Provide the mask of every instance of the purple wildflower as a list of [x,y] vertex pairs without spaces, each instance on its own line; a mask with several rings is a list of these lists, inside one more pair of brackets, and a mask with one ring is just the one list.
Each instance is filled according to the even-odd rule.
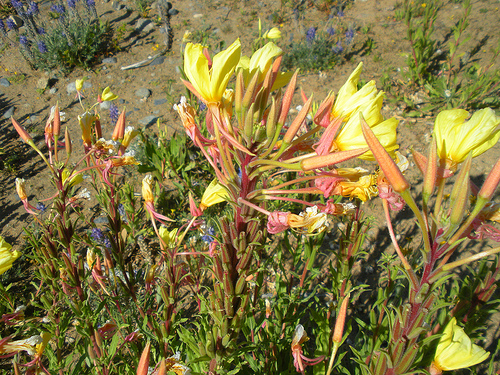
[[46,211],[46,207],[42,202],[38,202],[36,206],[37,211],[38,210],[42,213],[44,213]]
[[39,11],[38,3],[32,1],[29,6],[29,11],[32,15],[36,15],[40,12]]
[[341,53],[343,52],[343,48],[340,40],[339,40],[336,45],[333,49],[333,52],[337,54]]
[[117,106],[114,104],[112,102],[109,108],[109,114],[112,125],[115,125],[119,117],[119,110]]
[[95,241],[99,243],[103,243],[105,239],[105,236],[101,229],[95,228],[93,228],[91,232],[91,236]]
[[350,44],[352,41],[354,37],[354,30],[350,28],[346,31],[345,35],[346,37],[346,44]]
[[28,45],[28,40],[26,36],[25,35],[21,35],[19,38],[19,42],[23,47],[27,47]]
[[214,241],[215,230],[213,227],[209,227],[205,232],[205,234],[200,238],[205,242],[210,243]]
[[95,1],[93,0],[87,0],[87,4],[89,8],[95,7]]
[[46,32],[44,28],[40,27],[37,29],[37,33],[40,35],[42,35],[46,34]]
[[207,107],[203,102],[199,101],[198,102],[199,106],[199,110],[200,112],[204,111]]
[[76,0],[67,0],[68,7],[73,8],[73,10],[76,6]]
[[335,29],[333,27],[329,27],[327,30],[327,33],[331,36],[335,35]]
[[8,18],[6,21],[7,28],[11,30],[15,30],[16,29],[16,25],[14,21],[12,19]]
[[340,18],[344,17],[344,13],[342,9],[339,9],[338,13],[337,11],[337,16]]
[[306,39],[308,43],[312,43],[315,38],[316,34],[316,28],[314,27],[312,27],[308,29],[306,33]]
[[23,6],[22,2],[18,0],[11,0],[11,3],[13,7],[17,10],[17,9],[21,9]]
[[3,19],[0,19],[0,31],[4,32],[6,31],[4,21],[3,23]]
[[125,216],[126,214],[126,212],[123,204],[120,203],[118,206],[118,211],[121,216]]
[[51,11],[61,14],[64,14],[65,12],[65,7],[63,5],[57,4],[55,4],[50,7]]
[[39,41],[38,44],[38,48],[39,52],[43,54],[44,53],[48,52],[47,46],[46,45],[43,41]]

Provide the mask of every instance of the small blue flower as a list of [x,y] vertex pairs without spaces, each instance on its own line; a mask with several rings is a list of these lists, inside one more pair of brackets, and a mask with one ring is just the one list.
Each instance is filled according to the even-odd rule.
[[109,114],[112,125],[115,125],[119,117],[119,108],[113,103],[112,102],[109,108]]
[[306,33],[306,39],[308,43],[312,43],[315,38],[316,34],[316,28],[314,27],[312,27],[308,29]]
[[46,45],[43,41],[39,41],[38,44],[38,48],[39,52],[43,54],[44,53],[48,52],[47,46]]
[[214,241],[215,231],[216,230],[212,227],[209,227],[205,232],[203,236],[201,236],[201,239],[205,242],[210,243]]
[[87,3],[88,7],[95,7],[95,1],[93,0],[87,0]]
[[337,11],[337,16],[340,18],[344,17],[344,13],[342,9],[339,9],[338,13]]
[[51,11],[61,14],[64,14],[65,12],[65,7],[63,5],[57,4],[55,4],[50,7]]
[[40,211],[42,213],[44,213],[46,211],[46,207],[43,203],[39,202],[38,202],[36,206],[36,209]]
[[350,28],[346,31],[345,35],[346,37],[346,44],[350,44],[352,41],[354,37],[354,30]]
[[67,0],[68,7],[73,8],[73,10],[76,6],[76,0]]
[[5,25],[2,18],[1,20],[0,18],[0,31],[5,32],[6,28],[5,30]]
[[26,36],[22,35],[19,37],[19,41],[20,43],[23,47],[27,47],[28,45],[28,40]]
[[37,30],[37,32],[39,35],[43,35],[47,33],[46,32],[44,28],[43,27],[39,27]]
[[6,20],[6,24],[8,29],[13,30],[17,28],[15,22],[11,19],[10,18]]
[[23,6],[22,2],[18,0],[11,0],[11,2],[12,6],[16,9],[21,9]]
[[200,112],[204,111],[207,107],[203,102],[199,101],[199,110]]
[[339,40],[336,45],[333,49],[333,52],[337,54],[341,53],[343,52],[343,48],[340,40]]
[[334,36],[335,34],[335,29],[333,27],[329,27],[327,30],[327,32],[330,36]]
[[123,204],[120,203],[118,206],[118,211],[121,217],[122,216],[126,216],[126,212]]
[[39,8],[37,3],[33,1],[32,1],[29,6],[29,12],[33,15],[37,15],[39,12]]

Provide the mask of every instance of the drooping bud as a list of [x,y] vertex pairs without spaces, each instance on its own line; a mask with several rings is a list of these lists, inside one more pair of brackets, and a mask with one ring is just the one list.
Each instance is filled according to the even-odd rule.
[[14,127],[17,132],[20,136],[24,142],[29,143],[27,142],[32,141],[32,138],[31,137],[23,127],[12,117],[11,116],[11,120]]

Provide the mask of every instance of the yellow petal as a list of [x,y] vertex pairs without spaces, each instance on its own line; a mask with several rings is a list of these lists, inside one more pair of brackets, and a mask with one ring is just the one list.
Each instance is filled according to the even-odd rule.
[[202,97],[206,98],[210,96],[208,88],[209,87],[210,77],[207,58],[203,54],[203,46],[199,44],[187,43],[184,54],[184,72],[188,79],[195,89]]
[[354,95],[357,91],[357,84],[359,80],[360,75],[362,71],[363,64],[361,61],[358,66],[349,77],[346,83],[342,86],[337,95],[334,106],[332,110],[332,114],[335,118],[341,113],[345,105],[352,95]]
[[226,189],[215,179],[214,179],[207,188],[204,193],[202,197],[200,207],[202,210],[215,204],[225,201],[229,200],[229,195]]
[[230,45],[227,49],[218,53],[213,59],[213,63],[211,71],[210,90],[212,96],[210,101],[220,101],[227,86],[228,82],[232,75],[240,59],[241,51],[241,44],[239,39],[238,39]]

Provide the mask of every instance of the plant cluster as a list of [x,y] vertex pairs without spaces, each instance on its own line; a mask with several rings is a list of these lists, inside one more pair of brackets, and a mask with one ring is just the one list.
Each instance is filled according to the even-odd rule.
[[[396,17],[405,20],[407,27],[407,35],[411,48],[411,52],[408,56],[409,77],[414,86],[423,87],[429,98],[427,103],[414,113],[432,112],[442,108],[450,109],[455,108],[477,109],[486,107],[499,108],[500,104],[499,96],[500,92],[500,74],[498,70],[492,68],[500,53],[500,43],[494,50],[490,62],[483,66],[475,62],[475,56],[483,47],[485,40],[480,40],[470,51],[463,48],[472,36],[466,34],[469,29],[470,21],[470,13],[473,6],[469,0],[462,1],[463,14],[449,31],[448,35],[444,41],[435,40],[434,29],[435,23],[439,16],[443,16],[442,8],[443,4],[440,0],[425,1],[407,1],[402,2],[402,10],[396,11]],[[407,104],[412,108],[415,105],[408,100]]]
[[[23,24],[17,24],[10,18],[0,21],[0,31],[4,40],[13,45],[18,45],[21,54],[34,69],[52,70],[57,69],[67,71],[77,66],[88,69],[97,62],[100,57],[110,51],[112,44],[113,29],[107,24],[100,21],[93,0],[68,0],[66,6],[61,2],[55,2],[50,8],[48,22],[44,22],[40,14],[39,4],[33,0],[26,5],[20,0],[11,0],[12,5]],[[7,30],[14,30],[16,41],[9,40]]]
[[[10,286],[0,289],[3,332],[0,341],[0,355],[13,356],[14,372],[77,374],[262,374],[373,374],[440,373],[483,364],[482,373],[494,374],[500,347],[481,340],[491,325],[487,318],[499,307],[500,247],[491,247],[480,240],[500,241],[500,231],[491,223],[499,220],[499,205],[491,200],[500,181],[500,162],[496,163],[480,188],[470,178],[474,158],[495,145],[500,137],[500,120],[490,108],[475,112],[467,122],[468,112],[458,109],[444,110],[436,117],[433,139],[426,155],[413,151],[413,158],[423,177],[423,187],[416,192],[404,175],[410,163],[398,150],[395,118],[384,119],[380,112],[384,95],[372,80],[358,88],[362,67],[360,63],[341,88],[317,104],[303,94],[303,107],[296,115],[290,112],[299,73],[280,72],[283,51],[271,41],[248,56],[242,56],[239,39],[213,57],[202,45],[188,43],[184,50],[183,81],[190,93],[174,105],[189,139],[175,136],[169,142],[162,130],[158,139],[144,137],[140,170],[151,172],[142,178],[142,204],[131,180],[118,175],[140,163],[130,150],[139,131],[126,126],[125,111],[118,115],[111,140],[104,139],[97,104],[84,108],[79,118],[84,156],[75,160],[69,131],[62,132],[60,108],[54,106],[45,126],[46,153],[41,152],[24,128],[13,118],[12,122],[22,139],[44,159],[54,188],[51,196],[33,205],[24,180],[16,180],[17,193],[34,223],[26,232],[29,244],[23,255],[32,261],[32,292],[20,298]],[[362,203],[372,199],[379,201],[388,228],[380,242],[392,243],[394,251],[369,246],[367,238],[370,225]],[[397,233],[392,223],[404,206],[414,217],[414,231],[420,234],[414,250],[399,245],[405,233]],[[20,254],[2,239],[0,243],[0,273],[7,275],[18,266]],[[180,193],[173,207],[164,201],[169,176]],[[89,194],[96,195],[102,215],[97,218],[84,207]],[[117,99],[107,87],[98,100]],[[370,266],[375,277],[367,277]],[[478,247],[468,246],[477,239]]]

